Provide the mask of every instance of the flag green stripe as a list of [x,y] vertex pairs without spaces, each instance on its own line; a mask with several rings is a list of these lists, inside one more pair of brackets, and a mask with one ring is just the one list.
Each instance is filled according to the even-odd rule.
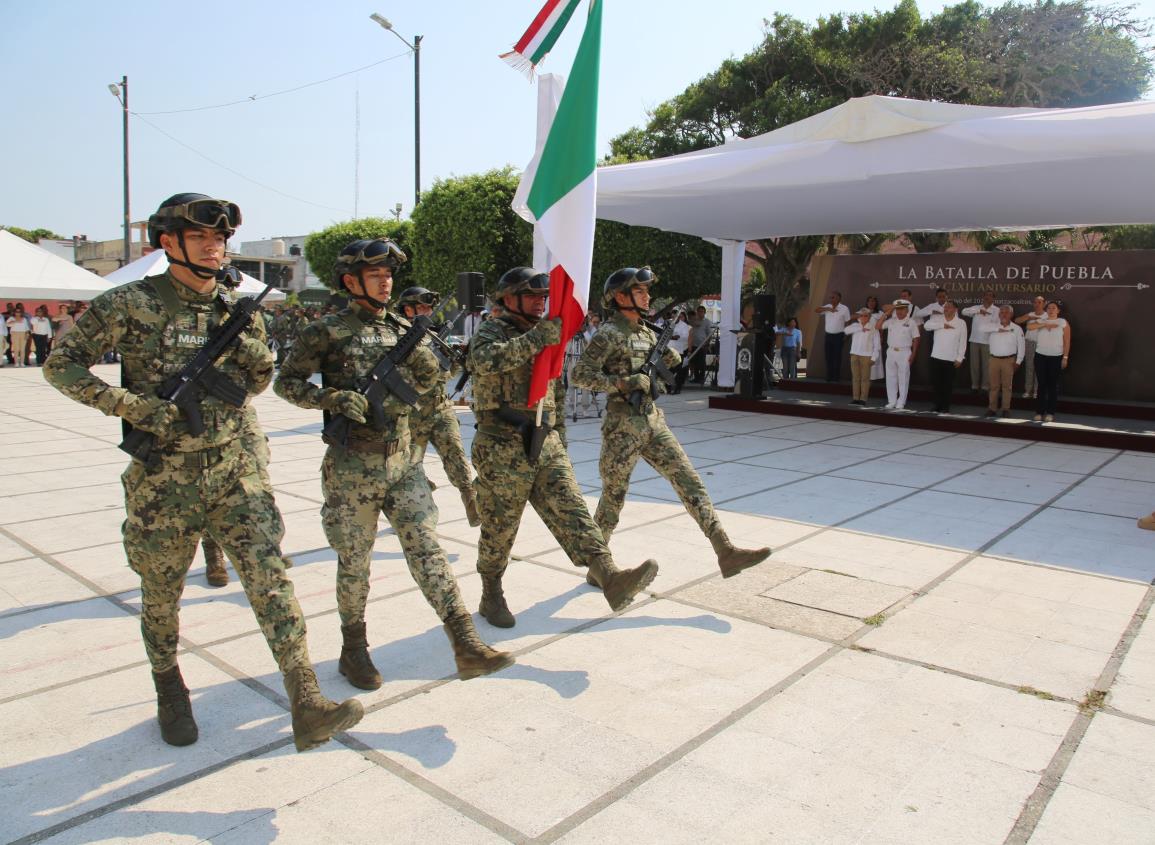
[[538,64],[552,48],[565,28],[580,2],[568,2],[561,15],[542,42],[529,58],[533,64]]
[[535,177],[527,199],[528,207],[539,221],[552,205],[588,177],[594,169],[596,160],[596,127],[598,82],[600,58],[601,0],[592,0],[592,5],[571,73],[545,144]]

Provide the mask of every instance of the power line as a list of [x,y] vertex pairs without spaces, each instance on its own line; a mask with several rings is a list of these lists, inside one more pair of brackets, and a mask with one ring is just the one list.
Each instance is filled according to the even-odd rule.
[[252,95],[242,99],[214,105],[172,110],[140,113],[132,112],[137,116],[155,116],[196,112],[230,107],[255,102],[261,100],[292,93],[339,79],[409,55],[411,51],[406,52],[385,58],[376,62],[322,79],[300,85],[292,88],[261,95]]
[[169,139],[212,164],[248,182],[286,198],[318,208],[348,214],[348,210],[320,204],[282,191],[278,189],[260,182],[214,159],[177,138],[146,119],[140,114],[136,112],[129,112],[135,117]]

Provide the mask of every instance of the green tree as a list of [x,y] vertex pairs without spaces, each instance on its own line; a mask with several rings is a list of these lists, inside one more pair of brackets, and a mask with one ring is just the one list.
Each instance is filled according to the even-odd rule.
[[638,267],[648,265],[659,277],[654,291],[655,298],[677,302],[694,299],[704,294],[718,292],[721,269],[721,248],[696,236],[664,231],[648,227],[627,225],[613,221],[599,220],[596,227],[591,279],[591,305],[596,306],[600,303],[604,281],[615,271],[624,267]]
[[[1151,55],[1136,40],[1148,30],[1134,16],[1132,7],[1046,0],[989,7],[967,0],[924,20],[913,0],[902,0],[891,10],[852,15],[834,14],[809,24],[781,14],[766,22],[763,41],[745,57],[727,60],[716,70],[650,111],[647,126],[630,130],[611,140],[610,161],[635,161],[717,146],[734,137],[749,137],[777,129],[836,106],[855,96],[884,95],[969,104],[1045,107],[1080,106],[1130,100],[1140,97],[1152,79]],[[919,251],[938,252],[950,247],[950,233],[906,234]],[[779,248],[769,241],[763,250],[768,256]],[[799,258],[805,251],[784,250]]]
[[437,180],[429,190],[422,194],[421,203],[412,211],[415,283],[445,293],[455,290],[457,272],[476,271],[486,274],[487,289],[492,290],[498,278],[509,268],[531,264],[532,258],[532,227],[513,212],[511,203],[520,178],[511,167],[479,174]]
[[38,228],[29,230],[13,226],[3,226],[0,227],[29,242],[35,244],[41,239],[52,239],[61,240],[65,237],[45,228]]
[[327,284],[332,277],[337,259],[342,249],[354,240],[386,237],[394,240],[410,259],[395,272],[394,290],[399,291],[412,284],[414,259],[412,247],[412,224],[408,221],[399,221],[383,218],[370,217],[357,219],[336,224],[308,236],[305,243],[305,256],[312,272]]
[[1098,227],[1092,230],[1099,233],[1109,250],[1155,249],[1155,225],[1124,225],[1126,226]]

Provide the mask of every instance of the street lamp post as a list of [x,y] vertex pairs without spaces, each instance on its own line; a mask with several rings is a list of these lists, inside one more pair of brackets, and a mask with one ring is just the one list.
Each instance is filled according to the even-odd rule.
[[128,89],[127,76],[123,76],[119,84],[109,84],[108,88],[121,104],[123,116],[123,219],[124,238],[123,251],[123,263],[127,266],[131,261],[131,230],[130,207],[129,156],[129,128]]
[[423,36],[419,35],[414,36],[413,44],[409,42],[394,29],[391,22],[379,14],[373,13],[369,18],[394,35],[413,51],[414,59],[414,99],[415,119],[414,126],[415,148],[414,152],[415,166],[415,206],[419,203],[421,192],[420,167],[420,47]]

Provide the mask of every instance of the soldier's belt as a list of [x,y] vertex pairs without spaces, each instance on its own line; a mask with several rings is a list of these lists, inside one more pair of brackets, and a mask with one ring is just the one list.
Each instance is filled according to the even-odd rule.
[[[485,433],[506,434],[511,429],[517,429],[522,425],[536,426],[536,411],[521,411],[508,408],[499,410],[477,410],[476,415],[478,423],[477,429],[483,431],[488,427],[495,430]],[[555,421],[555,415],[553,411],[543,412],[542,425],[548,429],[552,429]]]
[[235,439],[221,446],[186,452],[178,452],[170,451],[162,452],[163,460],[170,461],[180,464],[189,469],[204,469],[220,463],[224,458],[237,451],[240,443],[239,439]]
[[350,437],[347,443],[347,450],[358,453],[380,455],[388,457],[399,451],[402,447],[402,439],[387,440],[373,440]]

